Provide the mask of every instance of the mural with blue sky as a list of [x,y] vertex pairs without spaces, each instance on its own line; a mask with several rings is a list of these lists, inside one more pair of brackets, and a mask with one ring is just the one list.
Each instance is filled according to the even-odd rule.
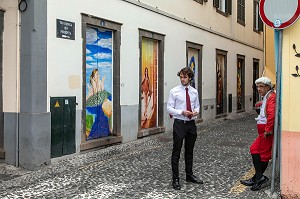
[[86,32],[86,135],[88,140],[104,137],[111,135],[112,129],[112,77],[113,73],[112,66],[112,59],[113,55],[112,48],[112,31],[106,30],[101,30],[97,28],[87,27]]

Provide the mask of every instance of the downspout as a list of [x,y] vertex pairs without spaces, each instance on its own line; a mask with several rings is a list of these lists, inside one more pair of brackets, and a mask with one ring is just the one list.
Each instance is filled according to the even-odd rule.
[[19,77],[20,69],[20,28],[21,22],[20,13],[18,9],[17,11],[17,28],[16,26],[17,32],[16,37],[17,45],[16,58],[17,62],[16,67],[16,110],[16,150],[16,159],[15,166],[18,167],[19,167],[19,123],[20,107],[20,103],[19,96],[20,98],[19,91],[20,93],[19,81],[20,75]]
[[266,29],[266,25],[264,23],[264,29],[263,44],[263,50],[264,48],[263,54],[264,52],[263,65],[262,76],[265,76],[266,62],[266,46],[267,48],[266,41],[266,37],[267,33]]

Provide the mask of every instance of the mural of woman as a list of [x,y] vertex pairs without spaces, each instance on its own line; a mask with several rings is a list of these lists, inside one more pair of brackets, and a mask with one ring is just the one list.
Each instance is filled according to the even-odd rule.
[[240,74],[237,74],[237,110],[241,110],[242,108],[242,90],[241,79]]
[[98,69],[93,69],[91,74],[90,77],[90,85],[88,85],[89,93],[87,96],[87,98],[88,98],[96,94],[96,93],[100,92],[104,90],[104,84],[105,76],[102,77],[102,80],[100,80],[100,75]]
[[[196,57],[192,56],[189,62],[189,66],[193,71],[195,75],[195,65],[196,67],[195,58]],[[195,81],[194,76],[191,80],[190,85],[195,88]]]
[[146,66],[144,73],[144,77],[142,81],[142,96],[143,94],[142,98],[144,99],[145,104],[144,113],[144,117],[147,118],[148,116],[147,111],[149,103],[149,101],[148,97],[152,98],[151,97],[150,84],[149,74],[148,73],[148,69]]
[[113,105],[112,101],[113,97],[112,94],[113,90],[112,87],[113,79],[112,81],[113,74],[112,70],[113,66],[113,47],[112,40],[113,32],[109,30],[100,29],[93,27],[86,27],[86,55],[85,80],[86,90],[85,88],[86,96],[86,103],[84,108],[86,113],[85,117],[86,121],[85,128],[86,126],[86,140],[90,140],[109,136],[113,134]]
[[218,62],[217,64],[217,114],[218,114],[222,113],[223,109],[223,82],[220,66]]
[[97,69],[93,69],[90,76],[89,95],[86,106],[87,111],[90,113],[90,116],[86,118],[87,128],[91,126],[91,129],[87,130],[87,140],[89,140],[110,135],[112,130],[110,126],[110,120],[112,113],[111,94],[104,90],[104,83],[105,77],[102,77],[102,80],[100,80],[100,75]]

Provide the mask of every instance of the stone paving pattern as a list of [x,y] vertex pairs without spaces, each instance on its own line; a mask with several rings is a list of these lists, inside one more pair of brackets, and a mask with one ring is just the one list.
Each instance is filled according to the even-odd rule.
[[[180,166],[180,182],[183,188],[179,191],[173,190],[171,184],[171,174],[170,159],[172,148],[172,132],[166,132],[127,143],[113,146],[93,151],[61,158],[53,159],[51,166],[46,166],[37,171],[29,171],[0,163],[0,198],[73,198],[97,198],[156,199],[179,198],[186,199],[191,198],[202,199],[247,198],[264,199],[268,197],[265,191],[270,189],[270,180],[262,190],[254,192],[248,187],[241,186],[239,182],[247,173],[252,175],[253,171],[251,157],[249,153],[249,146],[256,137],[255,112],[243,113],[225,118],[201,123],[198,129],[198,135],[194,152],[194,174],[204,181],[203,186],[185,182],[184,163],[184,157],[181,153]],[[265,173],[271,180],[271,165]],[[278,188],[278,174],[276,184]]]

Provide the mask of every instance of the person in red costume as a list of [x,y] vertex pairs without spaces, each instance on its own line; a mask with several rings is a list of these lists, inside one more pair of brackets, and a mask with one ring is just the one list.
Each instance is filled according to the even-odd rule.
[[253,191],[259,190],[261,188],[262,184],[266,183],[269,179],[265,176],[263,174],[267,167],[268,163],[271,158],[272,147],[273,143],[274,123],[275,119],[276,99],[276,95],[274,91],[273,92],[273,87],[269,78],[265,77],[261,77],[255,81],[256,86],[258,90],[258,92],[263,98],[261,102],[259,116],[256,118],[257,124],[258,137],[255,139],[250,148],[250,152],[253,160],[253,164],[255,169],[255,174],[252,178],[245,180],[240,181],[243,185],[248,186],[252,186],[251,189]]

